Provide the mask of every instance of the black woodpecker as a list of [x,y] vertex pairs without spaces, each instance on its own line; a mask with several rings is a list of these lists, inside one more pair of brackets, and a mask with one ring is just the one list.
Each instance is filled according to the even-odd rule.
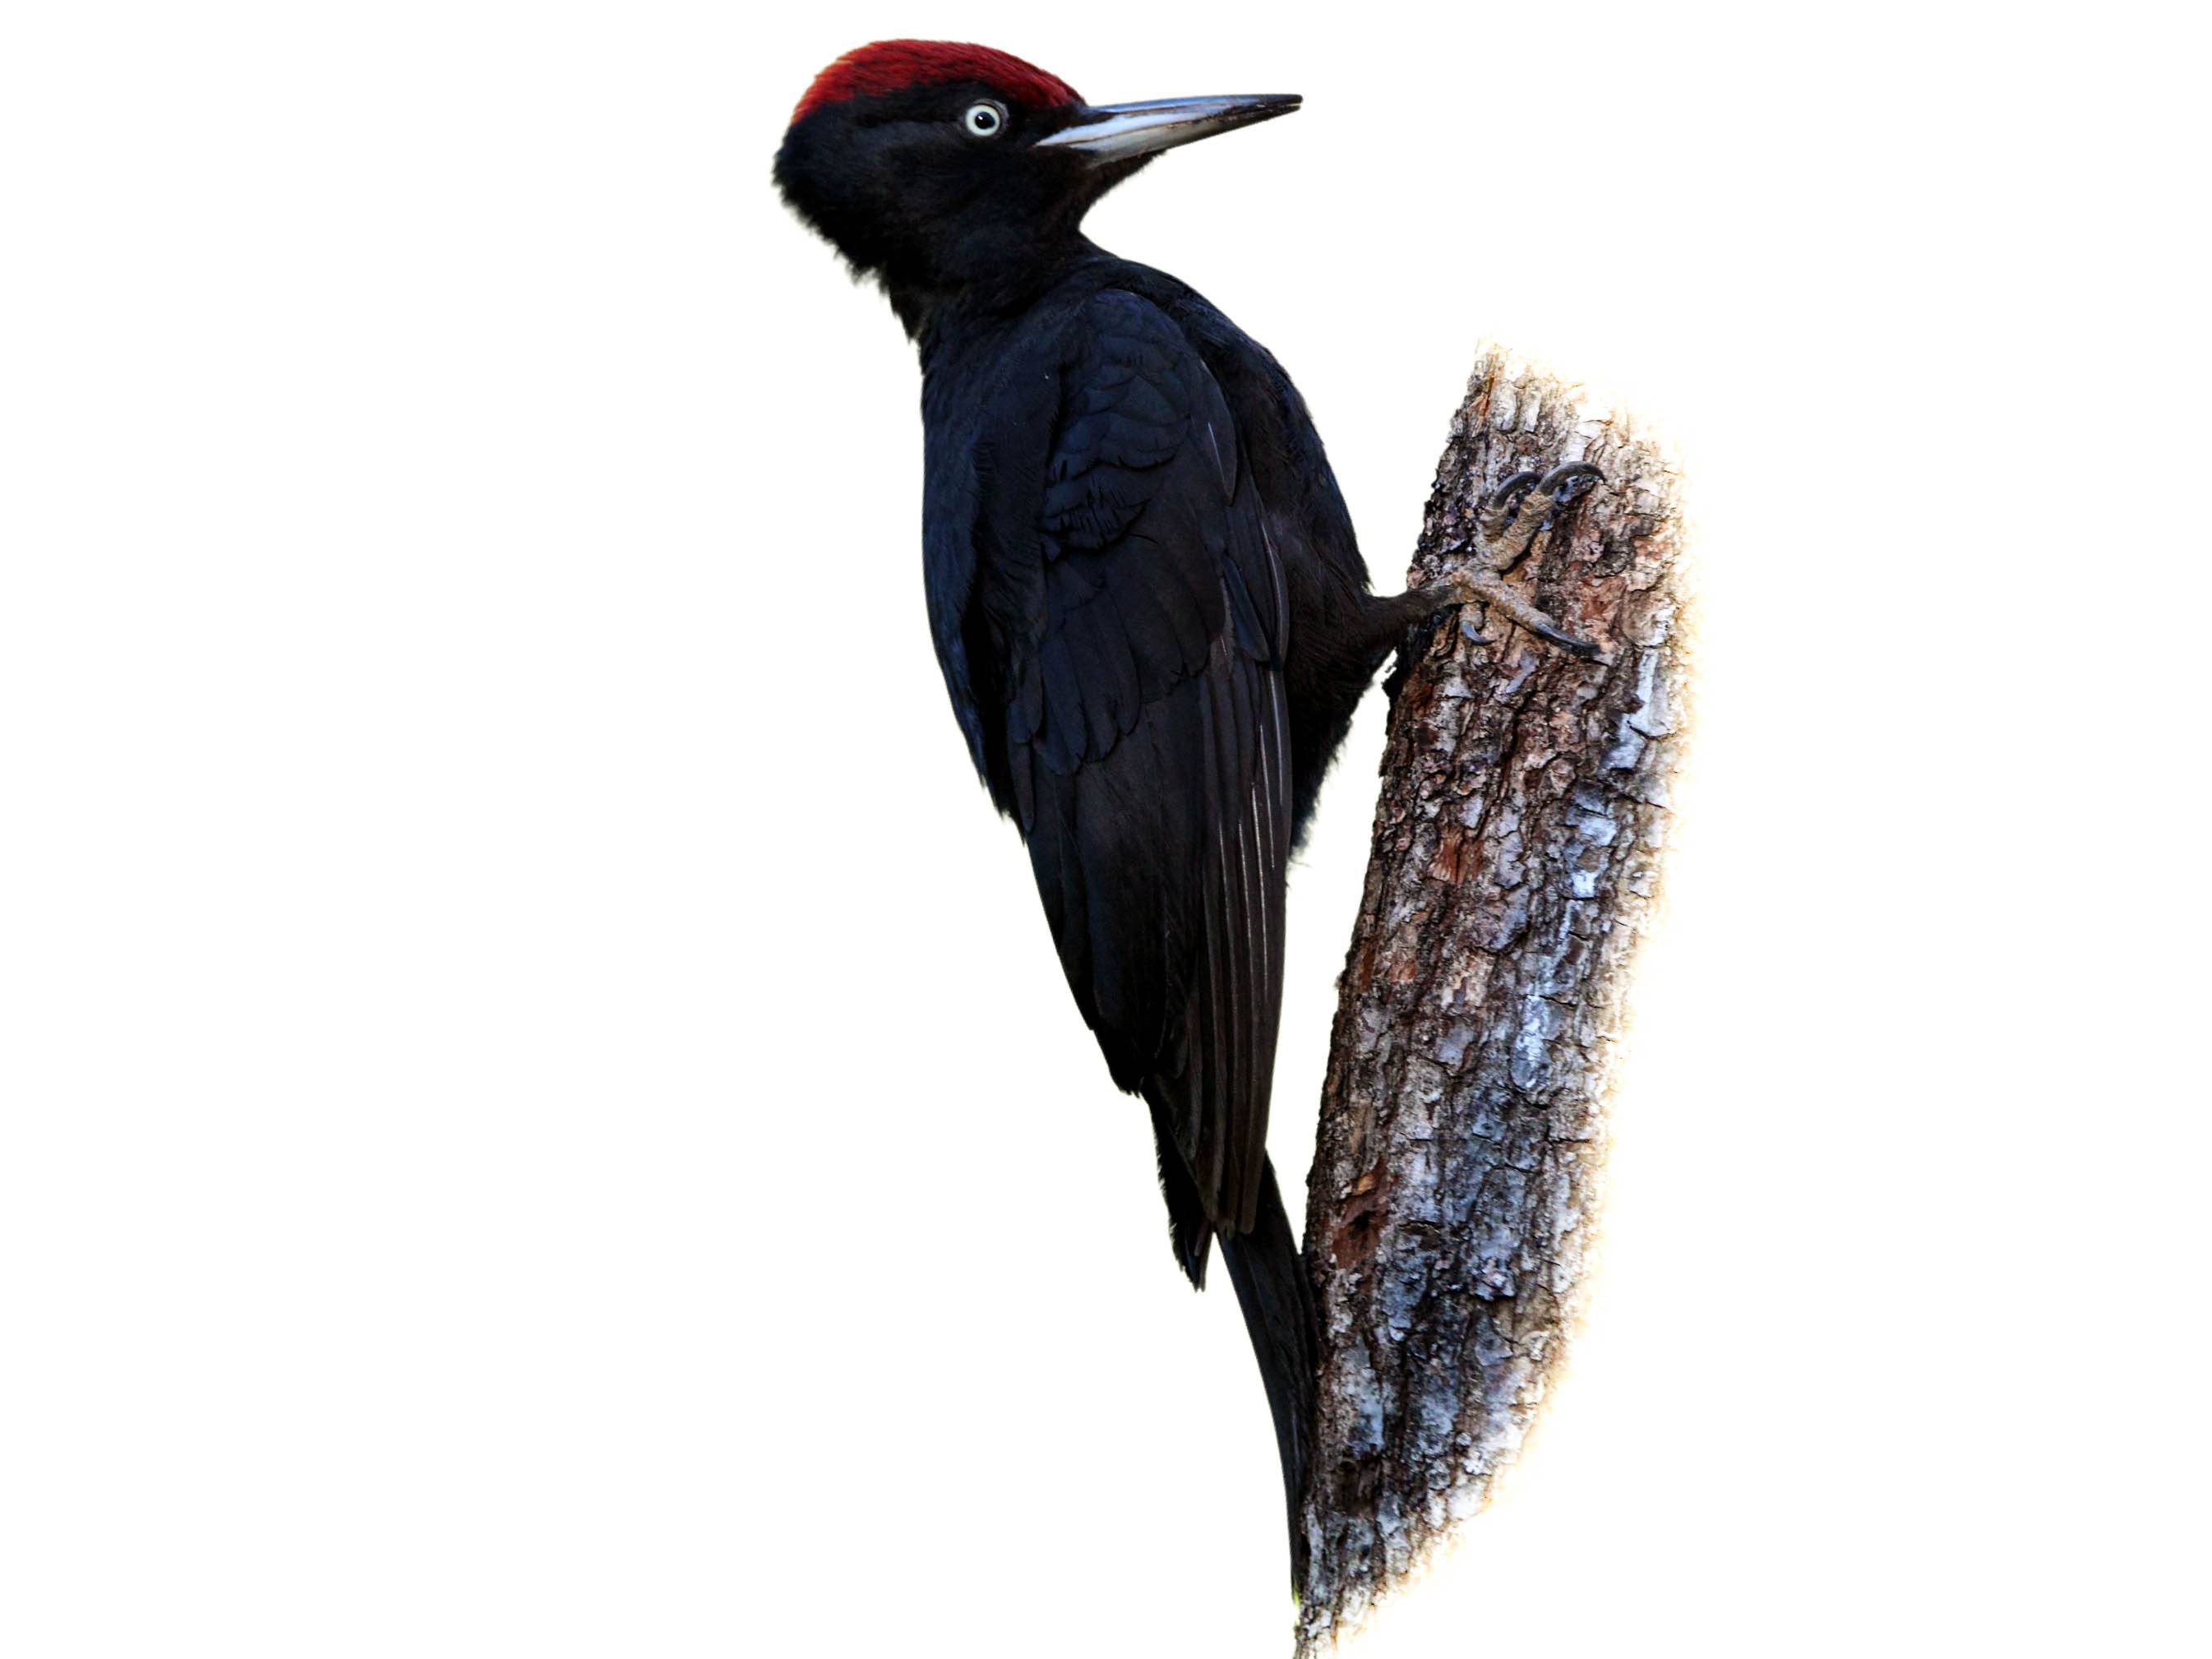
[[1317,1337],[1308,1275],[1265,1148],[1283,971],[1285,866],[1364,690],[1411,625],[1444,607],[1477,602],[1577,654],[1593,655],[1503,581],[1552,512],[1597,475],[1585,465],[1509,479],[1479,516],[1483,556],[1443,583],[1387,599],[1373,595],[1348,514],[1303,398],[1273,357],[1182,282],[1103,250],[1082,234],[1089,207],[1162,150],[1293,112],[1296,95],[1214,96],[1093,107],[1059,79],[1007,54],[971,45],[896,40],[861,47],[825,69],[799,103],[774,164],[788,205],[885,293],[921,355],[926,465],[923,562],[928,621],[955,715],[990,799],[1018,825],[1068,985],[1118,1086],[1148,1104],[1175,1259],[1197,1286],[1218,1239],[1259,1361],[1278,1439],[1297,1577],[1306,1554],[1297,1516],[1313,1429]]

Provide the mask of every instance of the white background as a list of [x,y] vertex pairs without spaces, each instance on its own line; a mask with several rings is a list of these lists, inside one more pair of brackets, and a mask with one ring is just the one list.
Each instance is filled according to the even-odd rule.
[[[974,787],[929,654],[919,591],[917,376],[889,311],[780,209],[768,167],[791,104],[839,51],[888,33],[976,39],[1030,56],[1099,100],[1295,89],[1299,116],[1164,159],[1095,214],[1098,239],[1191,280],[1280,355],[1315,407],[1381,586],[1396,586],[1477,337],[1503,338],[1661,418],[1688,457],[1710,590],[1699,776],[1620,1115],[1606,1277],[1572,1378],[1510,1490],[1372,1652],[2169,1654],[2203,1650],[2203,565],[2202,35],[2181,8],[1217,9],[1116,5],[20,5],[0,27],[0,1650],[10,1655],[1283,1654],[1288,1616],[1271,1432],[1231,1296],[1184,1291],[1167,1253],[1142,1111],[1114,1093],[1061,987],[1017,842]],[[1297,1201],[1371,801],[1380,719],[1370,702],[1298,870],[1273,1148]]]

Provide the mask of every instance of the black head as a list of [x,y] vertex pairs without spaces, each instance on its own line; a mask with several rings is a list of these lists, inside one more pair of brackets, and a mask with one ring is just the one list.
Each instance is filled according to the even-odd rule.
[[860,272],[878,276],[906,316],[921,298],[974,291],[1017,294],[1080,247],[1080,221],[1098,198],[1160,150],[1296,109],[1296,96],[1224,97],[1092,107],[1063,81],[1007,54],[958,42],[881,41],[846,55],[819,75],[797,107],[775,161],[775,179],[787,202]]

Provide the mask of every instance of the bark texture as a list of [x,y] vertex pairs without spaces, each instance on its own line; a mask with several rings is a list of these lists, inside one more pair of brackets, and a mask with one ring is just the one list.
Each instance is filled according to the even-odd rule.
[[1310,1194],[1306,1243],[1323,1333],[1319,1429],[1304,1520],[1311,1555],[1300,1613],[1300,1655],[1327,1653],[1483,1501],[1546,1397],[1589,1266],[1607,1109],[1625,1035],[1629,966],[1655,916],[1671,790],[1683,760],[1690,663],[1684,542],[1674,471],[1628,421],[1494,347],[1484,348],[1438,470],[1413,569],[1423,584],[1467,558],[1477,504],[1508,474],[1587,459],[1609,480],[1565,510],[1514,580],[1570,631],[1600,644],[1610,660],[1579,661],[1492,613],[1474,643],[1449,617],[1401,651],[1363,905],[1343,974]]

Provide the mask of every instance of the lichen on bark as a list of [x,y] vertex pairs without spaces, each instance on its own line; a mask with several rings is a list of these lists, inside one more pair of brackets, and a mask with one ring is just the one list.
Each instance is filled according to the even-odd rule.
[[1543,1402],[1586,1281],[1609,1104],[1622,1051],[1631,963],[1656,918],[1673,793],[1684,758],[1691,661],[1687,577],[1677,472],[1631,421],[1494,347],[1483,349],[1440,464],[1413,570],[1426,584],[1468,556],[1475,508],[1514,471],[1589,459],[1608,482],[1563,512],[1516,580],[1569,631],[1601,645],[1604,661],[1579,661],[1492,614],[1475,642],[1446,617],[1401,651],[1364,894],[1342,978],[1309,1198],[1306,1244],[1322,1330],[1319,1425],[1303,1520],[1311,1555],[1300,1609],[1300,1654],[1326,1653],[1483,1503]]

